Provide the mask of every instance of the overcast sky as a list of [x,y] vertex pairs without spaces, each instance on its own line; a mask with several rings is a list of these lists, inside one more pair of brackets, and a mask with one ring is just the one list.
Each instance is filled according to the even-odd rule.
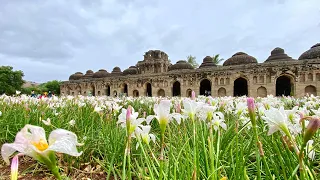
[[79,71],[84,72],[89,69],[96,70],[103,68],[110,72],[117,65],[123,70],[143,59],[143,53],[151,49],[159,49],[167,53],[172,62],[184,59],[190,54],[196,56],[199,64],[206,55],[220,54],[226,60],[239,50],[256,57],[261,63],[270,55],[270,51],[276,47],[282,47],[290,57],[297,58],[302,53],[320,41],[320,0],[0,0],[0,65],[9,65],[25,73],[25,80],[40,82],[51,80],[67,80],[72,73]]

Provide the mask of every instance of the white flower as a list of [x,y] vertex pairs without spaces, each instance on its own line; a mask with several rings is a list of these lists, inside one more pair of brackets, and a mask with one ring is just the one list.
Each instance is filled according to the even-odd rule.
[[95,106],[94,111],[98,113],[99,113],[104,110],[99,106]]
[[193,120],[194,120],[196,114],[204,105],[205,104],[201,102],[197,102],[194,100],[188,99],[184,99],[183,102],[184,109],[182,109],[183,114]]
[[74,126],[76,122],[74,121],[76,120],[71,120],[70,122],[69,120],[69,125],[72,126]]
[[[141,125],[145,120],[144,118],[138,118],[139,113],[134,111],[134,108],[132,108],[129,121],[130,121],[130,129],[128,133],[131,134],[135,131],[137,127]],[[123,108],[121,113],[118,117],[117,125],[118,124],[122,125],[120,126],[124,128],[125,128],[127,124],[126,125],[127,115],[127,109],[125,109]]]
[[213,106],[208,105],[204,105],[198,112],[197,114],[196,114],[199,119],[203,121],[211,121],[213,117],[213,113],[215,112],[217,108]]
[[153,120],[155,117],[159,122],[160,126],[165,126],[170,123],[171,120],[174,119],[180,124],[182,118],[181,114],[175,113],[170,114],[171,101],[167,100],[161,100],[159,104],[155,104],[154,107],[154,111],[155,115],[151,115],[147,117],[146,121],[149,125],[152,119]]
[[[152,140],[155,144],[155,140],[156,138],[154,134],[149,134],[151,128],[152,127],[148,125],[146,126],[142,126],[142,125],[137,128],[136,128],[135,132],[135,136],[133,137],[140,138],[144,143],[149,144],[150,140]],[[137,143],[136,148],[137,149],[139,145],[139,143]]]
[[48,126],[51,126],[51,122],[50,118],[47,118],[47,120],[42,120],[43,123]]
[[214,129],[215,130],[219,130],[219,127],[223,128],[225,131],[227,128],[227,126],[224,121],[224,115],[220,112],[215,112],[214,114],[213,112],[213,117],[211,123],[210,121],[209,125],[212,125]]
[[51,132],[47,142],[44,129],[41,127],[30,125],[27,124],[21,131],[17,133],[14,143],[6,143],[2,145],[1,151],[1,155],[5,162],[9,164],[9,158],[13,153],[17,151],[23,154],[31,157],[39,161],[40,156],[44,157],[48,156],[49,152],[55,152],[67,154],[73,156],[80,156],[83,152],[78,153],[76,146],[80,145],[77,140],[77,136],[73,133],[69,131],[62,129],[57,129]]
[[273,108],[269,108],[271,109],[265,111],[265,115],[263,118],[267,123],[269,127],[268,135],[270,135],[277,131],[279,131],[289,136],[290,136],[288,128],[288,118],[285,112],[283,107],[280,107],[280,109]]
[[21,94],[21,91],[16,90],[16,94],[18,95]]
[[0,110],[0,116],[2,116],[2,112]]
[[316,159],[315,158],[315,152],[313,146],[312,146],[314,142],[313,140],[309,140],[307,143],[306,148],[307,146],[307,151],[308,157],[312,160]]

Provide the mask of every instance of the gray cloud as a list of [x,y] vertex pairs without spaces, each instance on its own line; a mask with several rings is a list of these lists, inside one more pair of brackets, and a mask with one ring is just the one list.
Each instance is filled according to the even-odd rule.
[[93,1],[81,0],[35,0],[31,1],[23,0],[0,0],[0,64],[13,66],[24,71],[25,79],[40,82],[56,79],[67,80],[69,75],[77,71],[85,72],[88,68],[96,71],[102,67],[110,71],[117,65],[124,69],[142,59],[144,53],[150,49],[160,49],[167,52],[173,62],[185,58],[190,54],[195,55],[200,63],[206,55],[220,54],[225,60],[238,51],[243,51],[254,56],[262,63],[269,55],[271,50],[278,46],[284,48],[289,55],[297,59],[300,54],[319,41],[320,31],[320,2],[316,0],[245,0],[241,1],[233,0],[220,1],[216,0],[191,1],[175,0],[177,1],[161,0],[97,0]]

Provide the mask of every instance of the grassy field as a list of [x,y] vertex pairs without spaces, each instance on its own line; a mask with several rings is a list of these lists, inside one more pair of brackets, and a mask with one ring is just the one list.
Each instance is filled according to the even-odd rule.
[[[22,95],[16,97],[0,96],[0,145],[14,142],[16,134],[27,124],[43,127],[46,131],[47,137],[51,131],[61,128],[75,133],[82,146],[77,147],[78,151],[84,152],[77,158],[66,154],[56,153],[57,161],[63,179],[80,179],[86,177],[93,179],[230,179],[234,180],[257,179],[320,179],[319,136],[319,97],[306,97],[298,99],[287,97],[277,98],[273,97],[259,98],[255,99],[253,103],[245,97],[225,97],[219,98],[199,97],[194,99],[182,98],[140,98],[80,97],[56,97],[48,99],[36,99]],[[34,177],[42,177],[53,178],[51,171],[42,163],[21,156],[19,160],[19,177],[27,179]],[[10,177],[10,166],[2,161],[2,177]]]

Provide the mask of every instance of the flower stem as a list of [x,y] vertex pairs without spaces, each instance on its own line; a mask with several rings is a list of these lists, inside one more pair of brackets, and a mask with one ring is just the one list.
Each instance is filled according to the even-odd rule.
[[164,140],[164,131],[162,131],[161,134],[161,150],[160,154],[161,152],[160,157],[160,174],[159,179],[161,180],[163,179],[163,175],[164,171],[163,173],[164,159],[164,145],[165,147]]

